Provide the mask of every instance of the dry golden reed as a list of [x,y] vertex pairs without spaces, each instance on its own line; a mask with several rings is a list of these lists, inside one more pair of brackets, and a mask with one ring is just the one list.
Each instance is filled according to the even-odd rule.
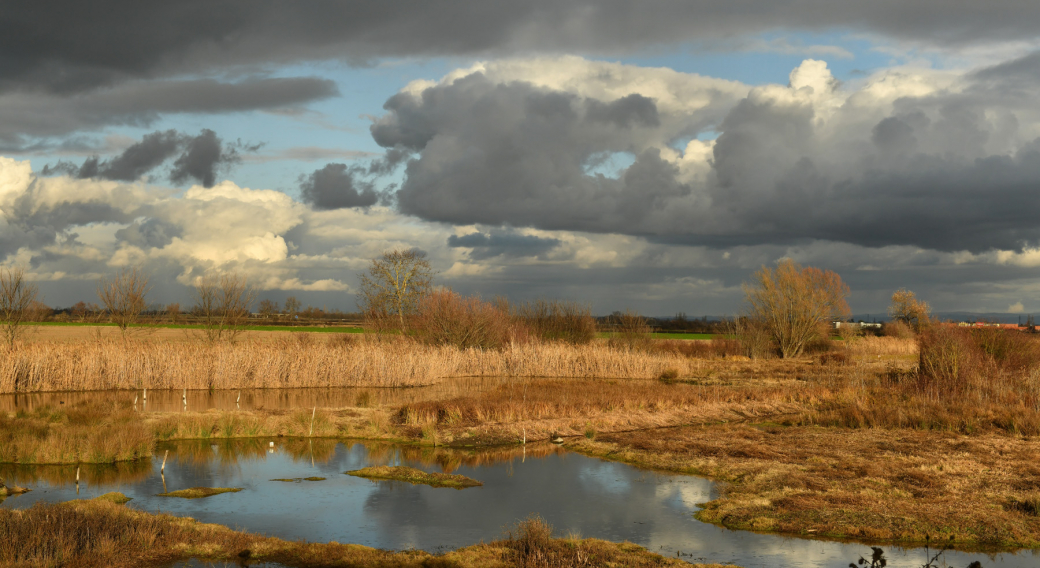
[[196,343],[129,343],[29,344],[7,351],[0,359],[0,393],[121,389],[228,389],[371,386],[376,387],[397,387],[433,384],[448,376],[482,376],[653,379],[669,368],[687,376],[705,363],[669,353],[647,353],[619,350],[600,343],[577,346],[553,343],[530,343],[497,350],[461,349],[449,346],[429,346],[405,339],[387,340],[254,342],[210,346]]

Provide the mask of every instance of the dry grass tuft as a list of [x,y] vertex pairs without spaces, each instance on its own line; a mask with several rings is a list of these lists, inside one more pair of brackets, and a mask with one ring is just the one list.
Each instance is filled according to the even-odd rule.
[[111,463],[138,459],[151,455],[154,439],[150,431],[139,421],[138,416],[125,405],[94,403],[84,403],[60,410],[45,407],[30,413],[20,413],[12,417],[0,412],[0,463],[58,464],[63,463]]

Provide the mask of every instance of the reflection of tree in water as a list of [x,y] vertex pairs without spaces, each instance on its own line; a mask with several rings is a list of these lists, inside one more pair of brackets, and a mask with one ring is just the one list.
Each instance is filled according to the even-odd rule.
[[138,460],[112,464],[50,465],[34,465],[0,464],[0,476],[11,482],[31,485],[43,482],[56,487],[62,487],[75,484],[77,467],[80,469],[80,483],[95,485],[108,485],[138,483],[148,478],[152,471],[151,459],[146,458]]
[[281,449],[289,455],[294,462],[318,464],[328,464],[335,455],[340,440],[325,438],[291,438],[282,440]]
[[534,459],[564,453],[562,448],[545,443],[541,443],[524,446],[512,446],[476,449],[460,449],[441,447],[398,445],[387,443],[363,441],[355,443],[366,449],[368,463],[373,466],[386,465],[396,465],[402,461],[415,462],[426,467],[436,466],[444,473],[452,473],[460,467],[480,467],[529,458]]

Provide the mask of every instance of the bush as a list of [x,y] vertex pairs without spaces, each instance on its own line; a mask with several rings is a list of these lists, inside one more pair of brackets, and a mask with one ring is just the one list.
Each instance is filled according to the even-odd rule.
[[752,358],[766,358],[774,356],[778,353],[778,348],[771,331],[762,319],[748,317],[741,317],[732,322],[732,332],[736,337],[743,355]]
[[634,311],[626,310],[625,312],[617,313],[611,316],[612,329],[609,346],[631,350],[648,350],[654,340],[650,336],[652,329],[645,318]]
[[520,337],[526,336],[526,331],[513,321],[507,312],[499,307],[475,297],[463,297],[449,289],[430,293],[420,302],[417,315],[412,322],[413,332],[424,341],[436,345],[452,345],[459,348],[499,349]]
[[590,343],[596,336],[596,323],[589,306],[574,302],[538,300],[519,305],[513,311],[513,317],[523,323],[537,337],[546,341],[561,341],[577,345]]
[[906,339],[914,336],[910,327],[904,322],[897,320],[888,321],[883,323],[881,329],[881,335],[887,337],[893,337],[901,339]]
[[743,353],[739,340],[731,339],[716,338],[711,340],[658,340],[653,342],[651,351],[682,356],[690,358],[709,359],[724,358],[730,356],[742,355]]
[[976,329],[955,327],[947,325],[933,325],[919,333],[919,385],[937,397],[971,397],[975,399],[998,398],[1000,394],[1020,390],[1026,386],[1027,373],[1033,373],[1040,365],[1040,345],[1034,337],[1018,331],[989,328]]

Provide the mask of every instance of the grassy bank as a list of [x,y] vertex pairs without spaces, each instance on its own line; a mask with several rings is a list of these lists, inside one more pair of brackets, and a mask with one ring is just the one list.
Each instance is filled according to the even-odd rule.
[[0,509],[0,564],[19,566],[106,566],[122,568],[153,566],[194,557],[213,561],[238,563],[268,561],[301,568],[320,567],[487,567],[524,566],[537,567],[572,566],[691,566],[680,560],[662,557],[636,545],[589,539],[553,539],[550,527],[536,518],[522,523],[502,540],[436,555],[420,551],[389,552],[352,544],[294,542],[237,531],[218,525],[198,523],[194,519],[142,512],[104,499],[48,505],[38,505],[23,511]]
[[1033,505],[1040,502],[1040,445],[1032,440],[996,434],[970,436],[939,432],[872,429],[848,429],[742,425],[676,428],[665,434],[642,432],[598,436],[596,440],[574,440],[567,447],[587,454],[667,471],[708,476],[722,482],[722,497],[707,504],[697,518],[731,528],[789,533],[813,536],[924,544],[930,536],[931,542],[951,542],[962,548],[989,548],[1040,547],[1040,511]]

